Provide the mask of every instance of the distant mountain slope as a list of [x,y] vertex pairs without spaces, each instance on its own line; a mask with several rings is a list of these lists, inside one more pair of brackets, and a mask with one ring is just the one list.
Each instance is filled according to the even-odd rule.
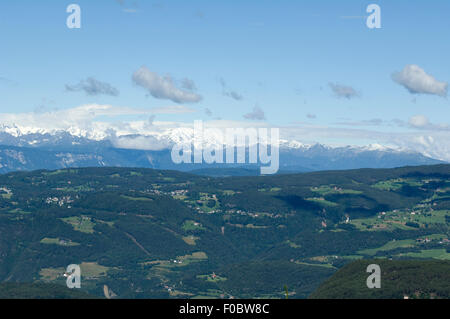
[[[259,164],[175,164],[171,158],[171,151],[167,149],[158,151],[151,151],[113,148],[106,142],[92,142],[77,144],[58,143],[54,142],[49,145],[36,147],[31,145],[24,146],[0,145],[0,173],[5,173],[13,171],[30,171],[40,169],[58,169],[72,167],[134,167],[177,170],[182,171],[195,171],[195,173],[214,176],[246,176],[259,174]],[[327,170],[338,170],[364,168],[391,168],[405,166],[432,165],[441,163],[440,161],[429,158],[417,153],[405,152],[390,150],[369,150],[349,147],[343,148],[330,148],[320,145],[309,148],[300,148],[296,149],[286,148],[280,149],[280,172],[301,172]]]
[[[416,298],[439,298],[450,299],[450,261],[425,260],[421,261],[413,260],[359,260],[345,266],[322,284],[309,298],[314,299],[391,299]],[[367,266],[371,264],[378,264],[381,269],[381,289],[369,289],[366,284],[367,277],[371,274],[366,272]]]
[[309,170],[310,171],[333,170],[342,170],[364,168],[392,168],[406,166],[430,165],[442,163],[442,161],[436,160],[415,152],[385,148],[351,147],[353,146],[341,147],[330,147],[319,144],[306,148],[285,148],[280,150],[280,170],[293,170],[298,168],[301,171]]
[[[189,171],[189,173],[203,176],[220,177],[254,176],[260,176],[260,170],[256,168],[249,168],[237,167],[235,168],[206,168]],[[283,170],[278,171],[277,174],[291,174],[303,172],[309,172],[312,170],[298,168],[291,171],[287,171]]]
[[0,283],[0,299],[98,299],[98,297],[76,289],[70,289],[64,286],[57,284],[33,283]]
[[[72,167],[135,167],[185,171],[195,171],[201,175],[222,176],[248,176],[259,170],[259,164],[174,164],[171,158],[171,149],[173,145],[181,143],[192,143],[192,130],[185,128],[169,129],[158,133],[154,132],[149,135],[126,135],[116,136],[104,131],[87,131],[74,127],[67,131],[28,127],[0,125],[0,173],[15,171],[29,171],[39,169],[58,169]],[[431,165],[443,162],[408,150],[377,145],[335,147],[319,144],[308,145],[294,140],[280,140],[279,172],[300,172],[330,170],[339,170],[363,168],[390,168],[406,166]],[[205,136],[205,146],[219,145],[216,136]]]

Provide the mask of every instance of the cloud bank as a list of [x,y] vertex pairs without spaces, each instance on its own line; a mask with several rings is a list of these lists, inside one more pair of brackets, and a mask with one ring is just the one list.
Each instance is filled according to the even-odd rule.
[[177,87],[173,78],[169,75],[161,76],[154,72],[150,71],[147,67],[143,66],[133,74],[132,79],[133,83],[147,90],[151,96],[157,99],[161,99],[170,100],[176,103],[196,103],[201,101],[202,97],[194,92],[193,89],[195,85],[193,81],[188,79],[183,79],[182,88]]
[[250,120],[255,120],[262,121],[266,119],[264,111],[258,106],[253,107],[253,111],[244,115],[244,118]]
[[417,65],[407,65],[402,71],[393,73],[392,76],[393,81],[401,85],[407,89],[411,94],[426,94],[435,95],[443,97],[447,97],[448,87],[448,83],[439,81],[435,79],[432,75],[426,73],[422,68]]
[[336,97],[341,98],[351,99],[354,98],[359,97],[359,94],[353,87],[329,82],[329,86],[333,92]]
[[[0,114],[0,131],[6,132],[15,136],[37,133],[43,134],[63,131],[74,135],[96,140],[109,140],[117,147],[133,149],[141,149],[154,150],[170,147],[171,143],[189,138],[194,123],[162,121],[155,121],[155,114],[173,114],[177,112],[184,112],[185,108],[181,106],[156,108],[148,110],[107,105],[91,104],[63,110],[52,110],[44,112],[12,113],[6,113]],[[335,146],[379,144],[414,151],[438,159],[450,161],[450,124],[435,124],[423,115],[416,115],[405,121],[399,120],[393,120],[388,122],[377,119],[356,123],[349,127],[337,127],[322,125],[314,125],[303,123],[280,127],[280,137],[285,140],[312,144],[317,142]],[[205,121],[205,126],[218,129],[250,127],[274,127],[265,122],[233,121],[219,120],[215,121]],[[260,120],[265,118],[263,110],[256,106],[252,112],[243,117],[247,119]],[[396,129],[387,131],[379,125],[387,126],[396,125]],[[369,125],[371,129],[354,127],[358,125]]]
[[226,81],[222,78],[220,78],[219,81],[222,87],[222,92],[224,96],[229,97],[235,100],[236,101],[240,101],[244,99],[243,95],[234,90],[230,90],[227,85]]
[[90,77],[85,80],[80,81],[78,84],[72,85],[66,85],[66,90],[72,92],[77,92],[81,91],[85,93],[90,96],[106,95],[113,96],[119,96],[119,90],[107,83],[99,81],[92,77]]

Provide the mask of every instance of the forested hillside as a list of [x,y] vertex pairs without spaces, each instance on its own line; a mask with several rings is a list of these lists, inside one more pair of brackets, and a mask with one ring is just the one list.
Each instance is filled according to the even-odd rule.
[[93,168],[11,173],[0,177],[0,282],[51,283],[65,285],[64,271],[69,264],[80,264],[82,272],[82,292],[109,298],[250,298],[258,297],[285,298],[285,285],[291,298],[305,298],[343,266],[357,259],[430,260],[450,260],[449,231],[450,213],[450,165],[375,170],[371,169],[321,172],[287,175],[216,178],[193,175],[178,172],[123,168]]
[[[450,261],[429,260],[425,261],[409,260],[361,260],[347,265],[341,269],[316,290],[310,297],[313,299],[340,299],[344,298],[349,299],[367,299],[371,298],[382,299],[450,299]],[[380,265],[381,271],[381,288],[368,289],[366,283],[367,274],[365,274],[368,265],[375,264]]]

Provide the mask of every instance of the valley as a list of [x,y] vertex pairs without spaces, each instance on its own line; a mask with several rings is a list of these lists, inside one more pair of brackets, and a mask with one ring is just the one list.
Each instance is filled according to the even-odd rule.
[[228,177],[208,177],[179,172],[136,168],[84,168],[10,173],[0,176],[0,282],[65,285],[64,270],[69,264],[79,264],[82,271],[82,292],[93,296],[113,298],[285,298],[285,285],[291,298],[306,298],[341,268],[355,261],[377,258],[381,260],[450,261],[450,165],[435,165],[389,169],[366,169],[266,176]]

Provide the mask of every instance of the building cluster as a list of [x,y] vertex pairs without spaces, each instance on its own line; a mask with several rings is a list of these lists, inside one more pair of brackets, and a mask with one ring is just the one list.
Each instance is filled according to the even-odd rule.
[[158,195],[181,196],[188,194],[188,190],[186,189],[170,191],[169,192],[163,191],[156,189],[150,189],[145,192],[152,194]]
[[45,203],[50,205],[55,204],[61,207],[67,204],[73,203],[75,201],[70,197],[72,196],[65,196],[61,197],[49,197],[45,199]]

